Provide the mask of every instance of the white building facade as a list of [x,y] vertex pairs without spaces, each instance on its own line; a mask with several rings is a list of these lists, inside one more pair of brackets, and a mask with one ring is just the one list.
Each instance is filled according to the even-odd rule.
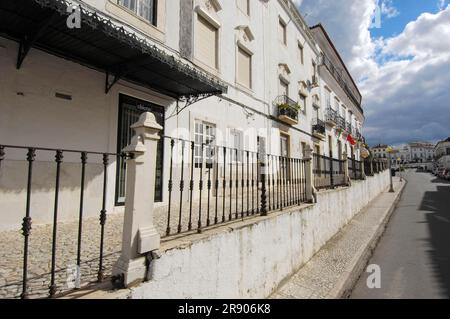
[[[268,154],[301,159],[308,145],[318,154],[342,158],[344,153],[359,159],[364,118],[359,91],[322,26],[309,28],[291,0],[252,1],[196,0],[147,0],[23,1],[3,0],[0,6],[3,28],[6,32],[0,36],[0,66],[3,75],[0,79],[0,145],[8,145],[118,153],[131,141],[132,131],[129,127],[143,111],[154,113],[166,136],[195,141],[195,159],[201,144],[222,146],[256,152],[262,146]],[[15,210],[25,211],[25,204],[22,199],[26,192],[26,167],[25,152],[15,151],[1,166],[13,173],[2,173],[0,203],[3,212]],[[53,192],[39,185],[39,180],[53,180],[53,156],[39,154],[35,162],[40,169],[34,186],[39,192],[33,202],[36,223],[47,223],[51,218]],[[69,179],[61,189],[64,206],[62,220],[76,218],[79,204],[69,198],[78,195],[79,176],[75,174],[79,167],[79,158],[68,155],[64,158],[63,173]],[[122,212],[124,199],[122,162],[113,156],[106,169],[108,186],[107,212]],[[170,141],[163,137],[158,151],[156,201],[163,205],[167,203],[170,174]],[[88,180],[86,205],[94,207],[103,182],[101,161],[92,164]],[[81,28],[76,27],[77,17],[75,8],[74,29],[64,25],[69,15],[63,12],[70,3],[81,8]],[[3,228],[15,227],[21,219],[21,214],[0,215]],[[30,9],[26,13],[20,8],[24,5]],[[25,18],[34,15],[32,23]],[[241,162],[237,155],[233,164]],[[200,175],[198,166],[193,173]]]
[[448,138],[448,139],[438,142],[435,148],[435,153],[436,163],[439,168],[441,168],[450,169],[450,138]]

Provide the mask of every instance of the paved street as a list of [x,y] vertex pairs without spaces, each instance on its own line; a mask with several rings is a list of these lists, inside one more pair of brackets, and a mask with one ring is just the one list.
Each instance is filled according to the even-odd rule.
[[378,264],[381,268],[381,289],[368,289],[366,283],[368,273],[363,273],[353,292],[351,298],[357,299],[364,298],[370,299],[375,298],[450,298],[450,183],[436,179],[432,174],[410,171],[404,174],[408,182],[404,193],[396,211],[393,215],[385,234],[382,238],[369,264]]

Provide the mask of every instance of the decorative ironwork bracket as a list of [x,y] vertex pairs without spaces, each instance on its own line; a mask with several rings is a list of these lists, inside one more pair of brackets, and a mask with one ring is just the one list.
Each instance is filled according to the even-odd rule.
[[109,92],[116,83],[120,80],[121,76],[116,74],[115,74],[111,76],[109,72],[106,72],[105,89],[105,94],[108,94]]
[[31,48],[47,28],[54,20],[58,14],[57,12],[53,12],[41,21],[43,22],[34,27],[33,30],[30,30],[29,34],[24,37],[20,42],[16,66],[17,70],[19,70],[23,63]]
[[214,93],[209,93],[197,95],[192,95],[180,97],[179,100],[181,102],[185,102],[185,104],[183,108],[177,111],[177,115],[190,106],[198,102],[208,98],[212,96],[215,96],[222,93],[220,92],[212,92]]

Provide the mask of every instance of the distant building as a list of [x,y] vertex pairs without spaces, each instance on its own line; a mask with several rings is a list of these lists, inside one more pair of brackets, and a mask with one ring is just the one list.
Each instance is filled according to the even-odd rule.
[[427,142],[414,142],[408,144],[408,147],[410,155],[410,161],[416,163],[420,163],[433,161],[433,160],[435,156],[435,145],[431,143]]
[[389,155],[388,150],[389,145],[379,144],[372,148],[372,153],[373,153],[375,158],[388,158]]
[[446,139],[446,140],[438,142],[434,149],[435,151],[435,155],[436,163],[437,163],[439,167],[443,167],[448,168],[450,167],[450,137]]

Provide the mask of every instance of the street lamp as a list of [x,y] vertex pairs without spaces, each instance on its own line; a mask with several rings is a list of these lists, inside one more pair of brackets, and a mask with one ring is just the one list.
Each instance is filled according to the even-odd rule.
[[393,181],[392,170],[392,150],[388,148],[389,158],[388,163],[389,161],[389,168],[390,184],[390,188],[389,192],[392,193],[394,193]]

